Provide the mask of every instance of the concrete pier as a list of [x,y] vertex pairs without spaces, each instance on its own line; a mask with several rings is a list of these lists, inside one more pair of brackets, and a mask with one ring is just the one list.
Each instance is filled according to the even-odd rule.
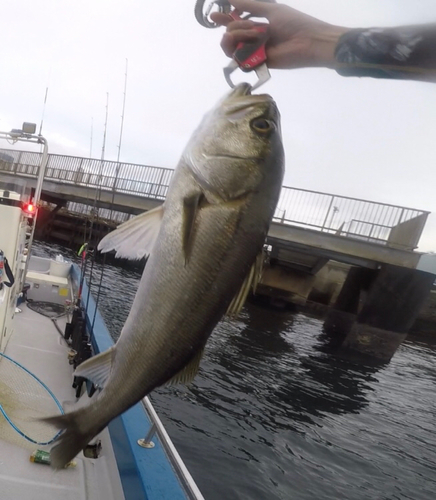
[[36,228],[35,235],[37,239],[62,242],[65,245],[77,250],[86,240],[89,244],[90,248],[96,247],[99,241],[109,232],[117,227],[117,223],[97,216],[92,213],[84,215],[70,212],[64,207],[57,205],[52,211],[44,207],[40,207]]
[[344,335],[348,334],[355,320],[361,306],[364,292],[368,290],[378,271],[370,269],[358,267],[351,267],[339,294],[335,302],[329,310],[324,324],[324,328],[327,333],[334,334],[340,334]]
[[383,361],[389,361],[413,325],[423,304],[428,296],[436,276],[427,272],[390,265],[383,265],[378,272],[361,268],[351,268],[337,301],[329,312],[325,324],[326,330],[334,334],[341,334],[345,336],[341,349],[355,351]]

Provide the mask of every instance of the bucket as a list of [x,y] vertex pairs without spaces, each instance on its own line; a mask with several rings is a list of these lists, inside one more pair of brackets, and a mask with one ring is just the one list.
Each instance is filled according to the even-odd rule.
[[64,278],[68,277],[70,270],[71,266],[71,262],[62,262],[51,260],[50,263],[50,275],[53,276]]

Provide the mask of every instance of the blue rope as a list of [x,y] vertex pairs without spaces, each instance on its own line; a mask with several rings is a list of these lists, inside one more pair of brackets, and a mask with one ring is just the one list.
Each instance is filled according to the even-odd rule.
[[[23,370],[27,373],[43,387],[49,394],[53,399],[59,410],[62,415],[65,413],[60,403],[52,392],[47,385],[26,368],[8,356],[0,352],[0,356],[5,358],[10,361]],[[50,440],[46,442],[39,442],[34,440],[21,431],[11,420],[6,413],[0,403],[0,411],[3,415],[7,421],[13,428],[15,431],[27,440],[35,444],[42,445],[47,445],[55,441],[58,436],[62,433],[62,430],[58,431],[56,435]]]

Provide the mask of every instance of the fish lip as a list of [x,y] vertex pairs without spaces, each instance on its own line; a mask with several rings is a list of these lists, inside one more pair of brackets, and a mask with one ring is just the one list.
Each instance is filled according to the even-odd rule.
[[245,83],[240,83],[228,94],[227,98],[224,102],[224,115],[229,116],[243,111],[247,109],[262,106],[276,105],[273,99],[269,94],[251,94],[252,85]]
[[203,157],[206,159],[212,159],[210,158],[219,159],[228,159],[243,160],[247,160],[258,161],[259,159],[258,157],[254,157],[248,156],[246,157],[223,153],[215,155],[216,154],[211,154],[203,153]]
[[240,96],[251,95],[252,86],[248,83],[247,82],[244,82],[237,84],[231,92],[232,96],[238,97]]

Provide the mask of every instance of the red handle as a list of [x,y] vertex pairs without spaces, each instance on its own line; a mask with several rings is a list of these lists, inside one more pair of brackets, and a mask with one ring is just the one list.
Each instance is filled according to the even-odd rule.
[[[256,24],[253,29],[262,34],[256,42],[240,42],[237,46],[232,58],[237,62],[242,71],[249,72],[266,61],[266,54],[265,45],[268,38],[268,24]],[[234,10],[229,14],[234,20],[241,20],[238,11]]]

